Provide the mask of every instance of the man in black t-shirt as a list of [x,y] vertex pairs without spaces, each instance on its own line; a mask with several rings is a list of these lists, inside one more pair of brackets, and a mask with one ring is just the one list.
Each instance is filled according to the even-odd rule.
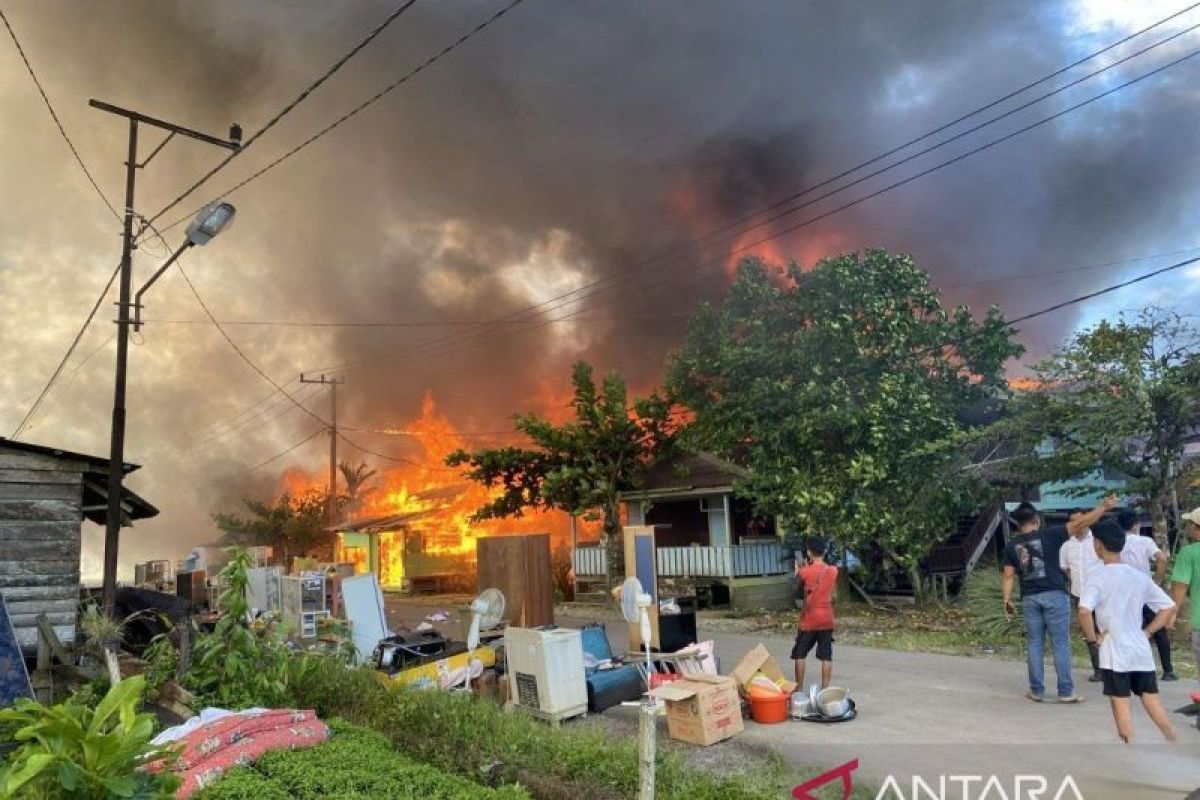
[[1066,579],[1060,567],[1059,552],[1068,537],[1078,535],[1100,520],[1109,509],[1116,505],[1116,498],[1109,497],[1091,511],[1072,518],[1067,524],[1042,527],[1039,513],[1030,503],[1023,503],[1010,515],[1018,530],[1005,547],[1003,583],[1003,600],[1005,612],[1010,618],[1016,612],[1012,599],[1013,584],[1020,578],[1022,611],[1026,629],[1029,690],[1026,696],[1037,703],[1044,700],[1044,659],[1045,637],[1049,635],[1056,675],[1058,702],[1077,703],[1084,699],[1075,694],[1071,670],[1072,660],[1069,637],[1070,616],[1071,612]]

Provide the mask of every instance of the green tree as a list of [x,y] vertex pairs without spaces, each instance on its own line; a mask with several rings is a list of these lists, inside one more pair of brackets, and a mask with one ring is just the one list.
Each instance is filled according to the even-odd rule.
[[683,437],[687,445],[716,452],[750,469],[737,491],[802,532],[824,535],[861,552],[880,548],[888,560],[908,571],[918,592],[923,585],[919,562],[952,530],[956,519],[979,500],[980,480],[965,466],[962,448],[947,446],[963,429],[959,412],[996,392],[1003,383],[1003,364],[1022,350],[994,308],[977,321],[966,308],[944,309],[926,274],[905,257],[872,250],[825,260],[806,273],[793,262],[782,281],[772,281],[762,263],[751,258],[741,265],[735,282],[720,307],[703,307],[693,318],[684,346],[668,361],[668,389],[673,400],[693,410],[696,417]]
[[1195,354],[1200,343],[1200,329],[1180,315],[1149,308],[1130,318],[1123,316],[1081,332],[1036,367],[1034,389],[1014,394],[1010,416],[987,433],[1020,444],[1017,456],[998,465],[1002,473],[1031,482],[1079,480],[1078,493],[1087,493],[1100,487],[1090,485],[1086,479],[1102,469],[1129,477],[1125,492],[1146,497],[1159,539],[1165,543],[1167,521],[1175,512],[1177,488],[1196,475],[1195,465],[1184,464],[1184,447],[1200,426],[1200,361]]
[[614,372],[605,377],[598,388],[588,363],[575,363],[572,375],[574,420],[558,426],[532,413],[516,416],[515,428],[531,440],[531,446],[456,451],[447,458],[448,465],[465,467],[467,476],[491,489],[499,490],[494,499],[476,512],[476,519],[520,516],[528,509],[556,509],[571,513],[602,516],[610,584],[625,574],[618,493],[638,485],[647,467],[670,447],[673,427],[669,402],[657,395],[637,399],[630,405],[624,380]]
[[[231,543],[245,546],[268,545],[275,548],[287,564],[293,556],[303,556],[326,550],[331,546],[334,535],[328,528],[328,499],[325,491],[316,489],[293,495],[287,492],[271,503],[248,498],[243,498],[244,514],[218,513],[213,515],[213,521]],[[346,502],[342,496],[338,501],[340,506]]]

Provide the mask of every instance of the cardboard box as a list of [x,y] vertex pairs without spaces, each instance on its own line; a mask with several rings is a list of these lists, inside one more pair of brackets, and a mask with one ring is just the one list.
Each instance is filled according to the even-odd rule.
[[756,674],[760,672],[764,675],[779,684],[784,693],[791,695],[798,687],[796,683],[787,679],[772,656],[764,645],[760,644],[746,654],[730,674],[737,684],[739,691],[745,693],[746,687]]
[[655,689],[654,696],[665,701],[669,734],[673,739],[705,746],[731,738],[744,729],[737,686],[734,680],[727,676],[697,675],[665,684]]

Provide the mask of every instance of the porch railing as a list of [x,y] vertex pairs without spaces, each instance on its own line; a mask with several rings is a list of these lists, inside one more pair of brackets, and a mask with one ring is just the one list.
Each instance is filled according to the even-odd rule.
[[[783,559],[781,547],[776,543],[726,546],[661,547],[656,550],[658,574],[663,577],[746,577],[790,574],[792,563]],[[573,565],[577,576],[599,576],[606,574],[607,560],[603,547],[577,547],[574,554]]]

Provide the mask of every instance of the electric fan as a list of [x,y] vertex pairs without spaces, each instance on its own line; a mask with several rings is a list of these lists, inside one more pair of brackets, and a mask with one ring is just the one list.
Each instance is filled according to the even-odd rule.
[[472,617],[467,636],[468,656],[463,677],[463,687],[469,687],[472,676],[472,666],[474,651],[479,647],[481,631],[493,629],[499,625],[503,616],[506,604],[503,593],[495,588],[487,588],[477,596],[471,605]]
[[654,792],[656,705],[650,686],[651,665],[651,644],[652,632],[648,609],[653,601],[651,595],[645,593],[639,578],[631,576],[624,581],[621,590],[621,605],[624,618],[630,624],[638,624],[640,637],[644,646],[646,659],[645,670],[648,691],[646,701],[642,706],[639,718],[639,769],[640,775],[639,800],[652,800]]

